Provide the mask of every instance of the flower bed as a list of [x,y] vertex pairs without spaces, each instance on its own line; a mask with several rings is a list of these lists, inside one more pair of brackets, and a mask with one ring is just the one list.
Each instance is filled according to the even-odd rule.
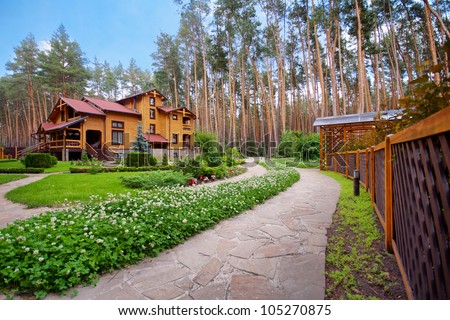
[[96,280],[99,274],[131,264],[136,263],[147,256],[154,256],[163,250],[173,247],[193,235],[212,226],[221,220],[231,217],[260,203],[286,189],[299,179],[299,175],[294,169],[272,170],[263,176],[232,183],[226,183],[212,187],[188,188],[184,187],[170,188],[163,188],[147,191],[139,191],[122,195],[110,195],[107,200],[101,201],[94,195],[89,204],[58,212],[50,212],[22,221],[18,221],[4,229],[0,229],[0,289],[13,292],[34,293],[36,297],[43,297],[49,292],[63,292],[69,288],[81,284],[89,284]]

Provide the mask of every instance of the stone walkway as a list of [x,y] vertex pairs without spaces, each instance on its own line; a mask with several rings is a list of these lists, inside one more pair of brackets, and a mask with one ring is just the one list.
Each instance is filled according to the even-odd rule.
[[[201,299],[205,300],[220,299],[323,299],[325,282],[324,271],[325,259],[326,229],[331,223],[341,187],[337,182],[316,170],[306,169],[299,169],[301,180],[286,191],[245,213],[220,223],[213,228],[191,238],[184,243],[161,253],[157,257],[146,259],[139,264],[108,274],[101,276],[96,286],[75,288],[78,293],[73,299]],[[264,173],[260,166],[250,168],[246,175],[259,174]],[[49,295],[46,299],[72,299],[69,291],[66,296]]]
[[44,207],[29,209],[27,209],[25,205],[11,202],[5,198],[5,194],[11,190],[21,186],[23,186],[42,179],[48,176],[50,174],[29,174],[28,177],[18,180],[6,183],[0,185],[0,228],[4,228],[7,224],[12,222],[16,220],[25,219],[43,212],[50,210],[50,208]]

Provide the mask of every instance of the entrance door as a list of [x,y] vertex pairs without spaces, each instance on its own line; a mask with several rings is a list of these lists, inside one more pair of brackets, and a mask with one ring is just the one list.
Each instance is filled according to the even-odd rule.
[[102,135],[101,131],[95,130],[87,130],[86,133],[86,142],[90,145],[95,149],[97,149],[101,148],[102,136]]

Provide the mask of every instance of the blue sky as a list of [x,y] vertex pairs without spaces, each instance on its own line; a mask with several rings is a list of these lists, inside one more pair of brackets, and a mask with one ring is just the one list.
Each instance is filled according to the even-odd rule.
[[64,25],[71,40],[77,41],[85,55],[91,61],[96,57],[101,63],[105,60],[115,66],[120,60],[124,67],[128,66],[131,58],[135,59],[139,67],[152,70],[150,54],[156,50],[155,42],[158,35],[162,32],[175,35],[178,29],[179,21],[179,7],[170,0],[0,0],[0,77],[6,73],[5,63],[13,59],[14,55],[14,47],[19,46],[21,41],[30,33],[34,34],[37,44],[44,45],[56,31],[60,24]]

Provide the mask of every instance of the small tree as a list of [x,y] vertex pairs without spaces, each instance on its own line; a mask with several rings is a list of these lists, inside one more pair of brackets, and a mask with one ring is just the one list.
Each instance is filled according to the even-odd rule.
[[133,149],[137,152],[147,152],[148,150],[148,143],[146,139],[144,137],[142,129],[142,123],[140,120],[138,123],[137,129],[136,140],[133,141],[132,144]]

